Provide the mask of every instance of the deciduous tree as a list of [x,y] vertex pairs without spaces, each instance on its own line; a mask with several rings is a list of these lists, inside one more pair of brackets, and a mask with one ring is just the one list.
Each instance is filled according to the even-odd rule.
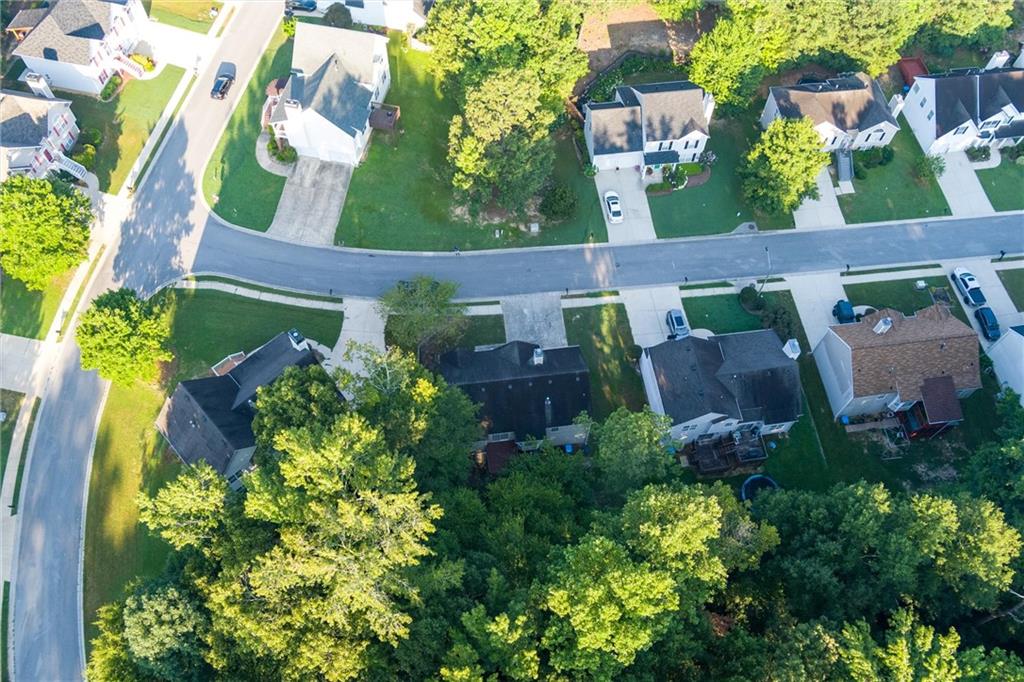
[[467,323],[464,306],[453,301],[459,286],[453,282],[436,280],[428,276],[422,275],[407,281],[401,281],[381,296],[378,308],[379,314],[387,319],[387,330],[392,344],[411,352],[416,352],[421,344],[428,343],[442,347],[456,341],[462,334]]
[[272,447],[274,435],[281,432],[302,427],[313,429],[329,428],[336,418],[345,411],[345,404],[335,382],[319,364],[306,367],[289,367],[271,384],[259,388],[256,406],[256,413],[252,426],[258,442],[264,447]]
[[593,425],[596,444],[595,462],[602,471],[604,483],[610,491],[621,493],[649,482],[661,480],[666,476],[673,461],[668,451],[670,422],[666,416],[657,414],[645,407],[642,412],[631,412],[621,407],[613,413],[601,424]]
[[132,289],[122,288],[99,295],[81,316],[76,332],[76,339],[81,350],[81,365],[83,369],[96,369],[102,377],[122,385],[130,385],[137,380],[152,381],[158,377],[158,362],[171,360],[173,356],[165,346],[170,334],[168,315],[159,303],[142,299]]
[[779,118],[772,122],[748,154],[740,173],[743,180],[743,192],[754,206],[767,213],[782,213],[794,210],[805,197],[817,198],[816,177],[828,165],[829,155],[821,149],[822,142],[809,119],[788,120]]

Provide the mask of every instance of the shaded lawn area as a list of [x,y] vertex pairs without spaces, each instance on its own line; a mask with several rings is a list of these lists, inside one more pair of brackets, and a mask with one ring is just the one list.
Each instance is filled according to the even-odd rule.
[[625,308],[623,304],[607,304],[592,307],[567,309],[563,310],[568,344],[579,345],[590,371],[592,417],[599,421],[603,420],[612,412],[620,407],[625,407],[633,411],[639,410],[647,403],[641,377],[628,357],[628,351],[634,344]]
[[262,107],[266,99],[265,89],[268,83],[275,78],[287,76],[290,72],[293,43],[279,29],[274,35],[257,66],[210,159],[203,176],[203,193],[207,202],[217,214],[226,220],[240,226],[259,231],[266,231],[272,223],[285,183],[285,178],[265,171],[259,164],[255,155],[256,140],[261,132]]
[[506,222],[480,224],[453,217],[453,195],[447,159],[449,123],[456,110],[453,102],[442,94],[439,83],[427,70],[429,55],[401,47],[400,33],[391,32],[389,50],[392,83],[386,101],[401,107],[400,132],[389,135],[375,133],[365,159],[353,174],[345,206],[337,228],[335,244],[364,248],[448,251],[455,247],[466,250],[502,247],[580,243],[590,238],[601,243],[608,240],[594,181],[583,174],[573,148],[572,136],[564,129],[555,135],[556,155],[554,176],[574,188],[579,199],[576,215],[559,223],[542,222],[540,235],[531,235]]
[[4,276],[0,280],[0,332],[13,335],[37,339],[44,338],[52,323],[65,292],[76,270],[72,269],[67,272],[54,278],[42,291],[29,290],[18,280]]
[[848,223],[874,222],[901,219],[950,216],[949,208],[936,179],[921,184],[913,175],[912,168],[914,161],[924,155],[908,124],[904,118],[900,130],[889,145],[894,152],[894,158],[889,164],[865,170],[865,179],[853,179],[855,193],[838,196],[838,201],[843,214]]
[[997,273],[1003,285],[1018,311],[1024,311],[1024,268],[1017,269],[999,270]]
[[0,423],[0,483],[2,483],[4,476],[9,455],[14,428],[25,397],[23,393],[4,389],[0,389],[0,410],[6,414],[5,420]]
[[80,129],[95,128],[101,132],[102,138],[97,150],[93,172],[97,175],[100,191],[114,193],[118,192],[182,77],[185,69],[167,64],[156,78],[149,80],[130,80],[113,100],[108,103],[87,95],[58,92],[57,96],[69,98]]
[[741,160],[759,134],[749,114],[733,119],[713,119],[707,148],[718,155],[709,180],[703,185],[649,198],[649,206],[658,238],[683,237],[731,232],[744,222],[756,221],[760,229],[785,229],[794,227],[792,214],[770,215],[755,213],[743,199],[741,181],[737,173]]
[[216,8],[219,12],[223,6],[222,2],[215,0],[143,0],[143,4],[150,18],[161,23],[204,34],[207,33],[215,18],[210,16],[210,8]]
[[[945,287],[951,298],[956,300],[951,310],[957,318],[969,324],[966,314],[958,302],[960,298],[953,284],[946,277],[936,276],[926,278],[904,279],[843,285],[848,298],[853,305],[867,305],[877,309],[887,307],[895,309],[906,315],[912,315],[918,310],[930,306],[933,302],[929,290],[934,287]],[[929,287],[924,290],[917,290],[914,285],[919,279],[923,279]]]
[[210,290],[172,290],[161,294],[172,310],[172,333],[170,342],[177,360],[165,372],[166,381],[157,386],[140,383],[130,387],[112,386],[100,424],[95,449],[88,497],[84,565],[84,609],[87,644],[97,633],[93,624],[97,607],[123,596],[124,586],[135,577],[150,578],[161,573],[171,547],[139,524],[135,497],[141,490],[151,494],[179,473],[182,466],[157,433],[153,423],[166,396],[182,379],[209,373],[209,367],[230,353],[255,349],[276,334],[295,326],[309,337],[332,346],[341,330],[341,313],[268,303]]
[[[503,315],[471,315],[467,318],[467,325],[464,332],[457,342],[448,347],[432,350],[437,354],[443,353],[456,347],[464,347],[471,348],[481,345],[500,344],[506,342]],[[400,344],[396,343],[392,333],[391,320],[397,316],[389,316],[388,320],[385,325],[385,345],[390,346],[397,346],[407,352],[416,354],[417,349],[406,344]]]
[[1024,209],[1024,166],[1018,164],[1004,156],[999,166],[990,169],[978,170],[976,174],[990,201],[994,210],[999,211],[1019,210]]

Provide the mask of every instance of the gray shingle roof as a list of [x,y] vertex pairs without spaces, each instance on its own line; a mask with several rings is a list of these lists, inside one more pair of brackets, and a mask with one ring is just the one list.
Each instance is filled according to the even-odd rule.
[[49,131],[48,113],[52,107],[69,104],[67,100],[52,100],[23,93],[0,90],[0,147],[37,147]]
[[889,111],[885,98],[878,83],[861,72],[830,79],[820,83],[810,83],[792,86],[776,86],[769,90],[775,99],[780,113],[785,118],[809,117],[816,125],[827,121],[843,131],[866,130],[884,121],[899,126]]
[[56,0],[35,27],[13,53],[18,56],[36,57],[84,65],[90,62],[90,41],[102,41],[111,26],[112,5],[124,5],[122,0]]
[[6,30],[21,30],[34,28],[46,15],[50,9],[46,7],[20,10],[12,19],[6,27]]
[[637,94],[643,113],[646,142],[681,138],[697,129],[707,135],[709,122],[705,118],[703,105],[704,93],[703,89],[689,81],[673,81],[632,86],[632,90]]
[[[955,70],[940,74],[923,75],[918,77],[933,80],[935,89],[935,128],[937,138],[971,121],[977,124],[999,113],[1002,108],[1011,104],[1019,111],[1024,111],[1024,69],[1014,68],[993,69],[986,71],[974,68]],[[1003,133],[996,136],[1007,137],[1016,135]]]
[[801,393],[797,363],[782,352],[783,345],[773,330],[760,330],[700,339],[692,336],[681,340],[667,341],[644,350],[650,358],[665,411],[676,425],[710,413],[723,414],[741,421],[761,421],[767,424],[783,423],[796,420],[801,415]]

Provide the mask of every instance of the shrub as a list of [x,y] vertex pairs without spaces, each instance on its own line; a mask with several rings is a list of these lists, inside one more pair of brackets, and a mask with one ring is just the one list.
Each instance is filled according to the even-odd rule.
[[94,170],[96,150],[95,146],[91,144],[86,143],[77,145],[71,156],[72,160],[76,161],[90,171]]
[[1023,142],[1011,147],[1001,149],[1001,155],[1015,161],[1024,156],[1024,142]]
[[100,98],[105,101],[109,101],[117,92],[123,82],[122,77],[118,74],[113,74],[104,86],[100,94]]
[[1018,156],[1014,161],[1015,164],[1019,166],[1024,166],[1024,156]]
[[865,164],[858,158],[854,156],[853,163],[853,174],[855,179],[862,180],[866,177]]
[[293,147],[287,144],[276,151],[275,156],[277,160],[283,163],[295,163],[298,157],[297,150]]
[[351,13],[349,9],[343,4],[339,2],[331,5],[325,12],[323,16],[323,23],[329,26],[341,28],[350,28],[353,24]]
[[541,213],[551,220],[563,220],[569,218],[575,213],[578,203],[578,197],[575,191],[565,183],[553,183],[545,192],[539,207]]
[[154,70],[155,66],[154,60],[148,56],[137,53],[130,55],[130,59],[143,67],[145,71],[149,72]]
[[584,168],[584,174],[588,177],[593,177],[597,174],[598,170],[596,166],[592,162]]
[[891,147],[877,147],[860,152],[854,155],[855,161],[859,160],[863,164],[863,168],[868,169],[880,166],[886,165],[892,161],[894,153]]
[[989,160],[991,157],[991,152],[990,148],[986,146],[976,147],[966,149],[965,152],[969,160],[976,162]]
[[941,176],[945,169],[945,164],[944,160],[941,156],[923,155],[915,160],[912,166],[912,171],[915,177],[922,183]]
[[711,167],[716,163],[717,159],[717,155],[713,151],[709,150],[705,150],[699,157],[699,161],[702,166]]
[[637,344],[632,344],[626,348],[626,359],[631,363],[638,363],[643,353],[643,348]]
[[758,311],[764,308],[764,300],[759,294],[756,288],[752,285],[748,285],[741,290],[739,294],[739,299],[741,304],[745,309],[753,311]]
[[671,182],[664,181],[657,183],[652,183],[646,186],[645,191],[649,194],[654,194],[671,192],[674,188]]
[[294,38],[296,30],[296,25],[297,21],[295,17],[291,16],[284,19],[282,23],[282,30],[285,36],[289,38]]
[[787,308],[777,304],[772,304],[763,312],[761,320],[764,327],[774,330],[779,337],[784,341],[795,337],[795,328],[794,321],[790,312]]
[[612,99],[616,88],[624,84],[625,76],[645,72],[659,72],[676,71],[683,72],[682,68],[674,63],[671,57],[663,57],[647,55],[632,55],[623,60],[617,67],[597,77],[588,87],[585,97],[591,101],[598,102],[608,101]]
[[94,147],[99,145],[102,139],[101,132],[95,128],[85,128],[80,131],[78,139],[78,144],[86,144],[94,146]]

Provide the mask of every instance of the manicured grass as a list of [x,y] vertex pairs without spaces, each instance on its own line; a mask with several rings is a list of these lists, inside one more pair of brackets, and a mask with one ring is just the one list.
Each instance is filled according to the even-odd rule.
[[170,548],[139,524],[135,498],[139,491],[152,493],[178,473],[181,467],[152,425],[165,398],[181,379],[207,374],[211,365],[239,350],[251,351],[281,331],[295,326],[308,337],[333,346],[341,329],[341,313],[267,303],[209,290],[190,291],[172,290],[163,294],[173,315],[171,343],[176,360],[165,372],[165,381],[158,385],[137,384],[131,387],[112,386],[98,432],[89,491],[86,530],[84,574],[84,607],[87,643],[97,634],[93,624],[96,608],[121,596],[126,583],[137,576],[151,577],[161,572]]
[[912,168],[914,161],[924,155],[908,124],[904,118],[901,129],[890,143],[890,148],[895,152],[893,160],[887,165],[866,169],[864,180],[853,179],[855,193],[838,196],[839,204],[847,223],[860,223],[915,218],[923,218],[950,215],[950,210],[937,181],[919,182],[913,175]]
[[290,71],[293,41],[286,39],[282,31],[277,30],[256,68],[211,157],[203,176],[203,192],[207,202],[219,216],[237,225],[260,231],[266,231],[272,223],[285,183],[285,178],[265,171],[259,164],[255,155],[256,140],[261,132],[262,107],[266,99],[265,88],[271,80],[288,75]]
[[92,96],[58,92],[58,96],[66,97],[72,101],[72,108],[80,129],[95,128],[101,132],[102,138],[97,150],[93,172],[97,175],[100,191],[114,193],[118,192],[182,77],[185,69],[168,64],[157,77],[151,80],[130,80],[112,101],[106,103]]
[[1017,164],[1007,157],[1003,157],[1000,165],[994,168],[975,171],[995,211],[1019,210],[1024,209],[1024,166]]
[[[717,334],[724,334],[761,329],[760,320],[745,310],[740,304],[738,294],[721,294],[720,295],[689,297],[683,299],[682,306],[692,329],[708,329]],[[766,297],[771,296],[772,292],[765,292]]]
[[6,418],[0,425],[0,485],[2,483],[6,469],[14,428],[25,397],[23,393],[4,389],[0,389],[0,411],[6,413]]
[[62,340],[73,317],[73,313],[77,308],[84,293],[85,289],[88,285],[98,264],[101,260],[106,247],[104,243],[99,249],[89,266],[68,308],[68,311],[61,322],[58,332],[58,341]]
[[859,270],[855,270],[840,273],[841,277],[849,276],[852,277],[862,275],[900,272],[912,270],[933,269],[941,268],[941,264],[926,264],[922,265],[916,265],[887,268],[882,268]]
[[4,276],[0,280],[0,332],[30,338],[43,339],[48,331],[59,308],[61,301],[74,273],[73,269],[56,277],[41,291],[28,290],[20,281]]
[[8,650],[7,637],[9,621],[10,582],[5,580],[2,589],[2,604],[0,604],[0,681],[4,682],[8,682],[10,678],[8,667]]
[[1018,311],[1024,311],[1024,268],[1016,269],[1001,270],[997,271],[999,277],[1003,285],[1013,302]]
[[592,417],[601,421],[620,406],[636,411],[642,408],[646,401],[642,380],[634,365],[628,358],[627,353],[634,344],[624,304],[606,304],[591,307],[567,309],[563,311],[569,345],[579,345],[590,370]]
[[475,315],[469,317],[469,325],[458,345],[469,347],[504,343],[506,339],[503,317],[502,315]]
[[206,34],[216,18],[209,16],[211,7],[221,10],[223,3],[216,0],[144,0],[144,5],[151,19],[169,25],[200,33]]
[[163,129],[151,149],[148,157],[139,171],[133,184],[136,188],[140,181],[144,180],[150,166],[156,157],[164,140],[169,132],[182,106],[188,97],[198,77],[193,75],[171,114]]
[[335,244],[366,248],[448,251],[455,247],[466,250],[499,247],[577,243],[592,239],[599,242],[608,240],[594,181],[583,174],[574,152],[572,138],[565,130],[555,135],[556,151],[554,176],[574,188],[579,199],[576,215],[559,223],[542,222],[540,234],[533,236],[506,222],[484,223],[453,215],[454,205],[447,154],[449,123],[456,110],[452,100],[441,91],[440,85],[427,69],[429,55],[401,47],[400,35],[392,32],[389,49],[392,82],[386,100],[401,107],[400,132],[390,136],[375,133],[366,158],[354,172],[344,210],[338,224]]
[[28,424],[22,444],[15,476],[14,488],[10,505],[11,513],[13,515],[17,514],[21,486],[29,447],[39,407],[41,403],[40,398],[36,397],[33,401]]
[[[906,315],[914,314],[918,310],[932,305],[932,299],[928,289],[932,287],[946,287],[952,299],[959,301],[959,296],[953,284],[946,277],[936,276],[937,277],[920,278],[929,286],[924,290],[917,290],[914,285],[919,279],[904,279],[843,285],[848,298],[853,305],[867,305],[877,309],[887,307],[895,309]],[[963,321],[967,322],[967,317],[959,303],[954,303],[952,310],[953,314]]]
[[756,221],[760,229],[781,229],[795,227],[791,214],[772,216],[754,213],[743,198],[741,183],[737,170],[743,156],[756,139],[758,132],[751,117],[746,114],[736,119],[714,119],[711,124],[710,137],[707,148],[717,154],[717,161],[712,168],[711,177],[705,184],[666,195],[649,197],[649,206],[658,238],[683,237],[731,232],[744,222]]

